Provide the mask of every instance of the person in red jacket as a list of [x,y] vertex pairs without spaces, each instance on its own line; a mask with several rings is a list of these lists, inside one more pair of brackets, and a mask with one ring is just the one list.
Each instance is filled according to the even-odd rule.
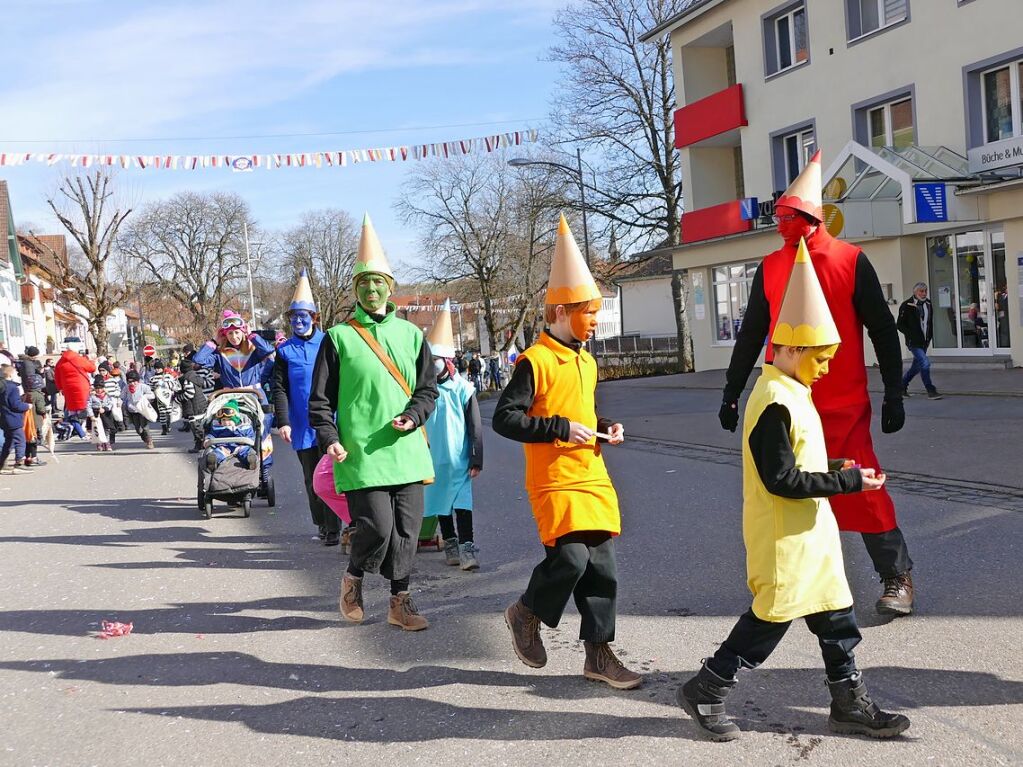
[[[775,204],[775,222],[785,245],[764,258],[751,284],[749,299],[730,362],[719,418],[723,428],[734,432],[738,421],[738,400],[763,347],[773,330],[800,239],[804,238],[843,343],[830,365],[831,373],[813,387],[813,402],[821,417],[829,455],[847,456],[860,466],[881,472],[870,434],[871,405],[868,393],[863,343],[864,327],[874,347],[884,386],[881,423],[883,433],[895,433],[904,426],[902,358],[897,328],[873,266],[859,247],[834,239],[823,224],[820,150]],[[875,608],[884,615],[909,615],[913,607],[912,562],[887,489],[834,497],[831,504],[841,530],[859,532],[884,587]],[[766,347],[766,361],[772,362],[772,348]]]
[[80,438],[89,440],[82,423],[88,416],[87,408],[92,386],[92,375],[96,370],[95,362],[69,349],[63,352],[55,367],[54,375],[56,385],[64,397],[65,417]]

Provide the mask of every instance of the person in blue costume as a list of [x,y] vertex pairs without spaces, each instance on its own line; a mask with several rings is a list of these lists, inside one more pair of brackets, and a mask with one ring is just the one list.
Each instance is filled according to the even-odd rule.
[[312,295],[306,270],[303,269],[287,314],[292,333],[291,338],[278,345],[272,375],[272,398],[279,435],[293,447],[301,464],[312,521],[317,526],[319,539],[327,546],[337,546],[340,541],[340,527],[338,518],[313,490],[313,480],[316,467],[323,454],[308,419],[308,401],[311,388],[313,367],[325,334],[319,327],[319,315]]
[[[216,340],[208,340],[195,354],[192,361],[197,365],[211,369],[219,376],[217,389],[248,388],[255,391],[261,402],[268,404],[260,380],[262,364],[274,351],[273,346],[255,332],[251,332],[246,322],[237,312],[228,309],[223,312],[221,324]],[[268,468],[272,463],[272,442],[270,434],[273,418],[267,414],[264,418],[262,453],[264,466]]]
[[479,569],[478,550],[474,542],[472,481],[483,469],[482,428],[475,387],[458,374],[454,362],[455,353],[449,301],[444,307],[427,337],[437,375],[438,393],[435,410],[425,424],[436,480],[424,488],[424,517],[437,517],[445,544],[444,550],[447,563],[467,571]]

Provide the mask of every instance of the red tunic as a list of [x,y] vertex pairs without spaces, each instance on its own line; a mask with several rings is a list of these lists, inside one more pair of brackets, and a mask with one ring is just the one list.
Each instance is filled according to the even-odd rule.
[[[854,307],[856,263],[861,252],[859,247],[834,239],[821,225],[807,241],[810,256],[842,341],[839,349],[829,366],[829,373],[814,385],[812,392],[814,404],[821,416],[829,458],[850,458],[865,468],[881,469],[873,448],[870,430],[871,411],[864,357],[863,324]],[[835,496],[830,501],[841,530],[872,533],[886,532],[897,526],[894,505],[886,489],[878,491]],[[796,253],[796,247],[786,245],[765,257],[762,269],[764,292],[770,308],[771,319],[768,339],[772,335]],[[774,357],[769,343],[766,353],[768,363]]]

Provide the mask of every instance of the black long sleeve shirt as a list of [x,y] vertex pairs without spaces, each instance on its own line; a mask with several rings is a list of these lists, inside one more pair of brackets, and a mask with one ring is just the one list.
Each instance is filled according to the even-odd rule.
[[271,374],[272,392],[272,402],[274,410],[275,425],[279,427],[290,426],[289,406],[290,390],[287,363],[281,354],[277,354],[274,363]]
[[481,416],[477,398],[474,392],[465,408],[465,418],[469,439],[470,451],[469,468],[483,469],[483,433]]
[[[884,385],[886,399],[901,399],[902,388],[902,356],[898,332],[874,268],[864,253],[859,252],[855,268],[853,305],[874,347]],[[742,323],[737,335],[726,377],[724,400],[730,402],[738,401],[756,363],[770,329],[771,311],[764,289],[761,263],[751,284],[749,299]]]
[[[332,444],[341,441],[334,415],[337,410],[340,377],[342,373],[336,348],[331,338],[325,338],[320,346],[313,370],[309,403],[309,419],[311,428],[316,432],[318,444],[324,450]],[[408,416],[417,427],[422,426],[433,411],[437,395],[436,376],[428,343],[424,338],[416,364],[416,385],[405,409],[394,416]],[[380,364],[383,375],[390,378],[390,374]]]
[[829,472],[806,472],[797,468],[790,437],[791,415],[784,405],[774,403],[766,407],[750,434],[748,441],[754,463],[761,480],[770,494],[792,499],[817,498],[862,491],[862,477],[858,469],[841,469],[841,459],[829,463]]
[[[500,396],[493,418],[492,425],[495,432],[509,439],[525,443],[552,442],[558,439],[567,442],[570,438],[571,420],[557,414],[547,417],[529,416],[528,412],[535,398],[535,379],[533,370],[528,358],[520,358],[516,362],[511,378]],[[576,342],[566,343],[547,331],[549,336],[557,342],[579,353],[582,344]],[[598,417],[597,430],[606,433],[615,421]]]

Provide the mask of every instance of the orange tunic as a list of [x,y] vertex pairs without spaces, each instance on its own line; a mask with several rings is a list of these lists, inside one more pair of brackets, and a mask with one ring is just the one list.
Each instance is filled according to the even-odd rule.
[[[586,444],[573,444],[557,440],[552,443],[524,443],[527,489],[541,540],[545,546],[553,546],[557,538],[576,531],[605,531],[617,535],[621,532],[618,500],[602,458],[600,446],[594,438]],[[527,414],[532,417],[550,417],[556,415],[581,423],[595,430],[597,425],[594,396],[597,379],[597,368],[594,358],[584,349],[577,353],[543,333],[536,344],[521,354],[519,359],[528,359],[533,371],[535,392],[533,403]]]

